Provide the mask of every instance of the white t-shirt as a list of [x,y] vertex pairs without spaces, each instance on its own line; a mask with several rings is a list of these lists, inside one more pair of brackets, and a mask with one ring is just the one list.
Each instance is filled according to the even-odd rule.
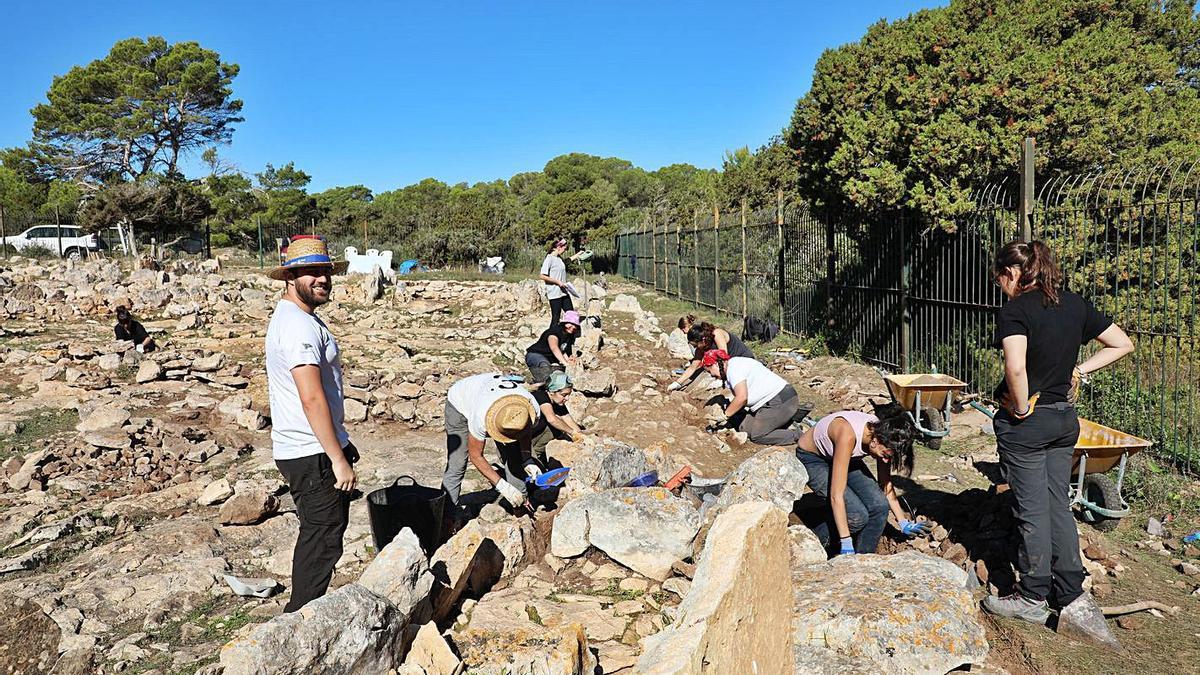
[[751,412],[756,411],[785,388],[788,384],[785,380],[755,359],[743,357],[733,357],[726,363],[726,383],[731,391],[737,383],[746,382],[747,392],[747,406]]
[[344,426],[344,402],[340,351],[334,338],[320,318],[303,310],[286,298],[278,303],[268,327],[265,343],[272,427],[271,433],[273,457],[278,460],[296,459],[324,452],[305,415],[292,373],[293,368],[303,365],[319,365],[322,385],[329,407],[337,440],[344,447],[350,440]]
[[485,373],[464,378],[452,385],[447,394],[448,402],[467,419],[469,434],[480,440],[486,440],[488,436],[486,430],[486,415],[490,407],[497,399],[510,394],[519,394],[528,399],[534,412],[534,423],[540,416],[539,406],[531,393],[518,383],[504,380],[500,373]]
[[[565,263],[559,255],[547,254],[542,264],[540,273],[565,283],[567,278]],[[546,297],[549,299],[556,299],[566,295],[564,289],[559,286],[546,283]]]

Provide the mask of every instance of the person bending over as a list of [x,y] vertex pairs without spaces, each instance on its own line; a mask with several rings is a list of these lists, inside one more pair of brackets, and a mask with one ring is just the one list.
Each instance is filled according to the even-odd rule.
[[713,348],[704,355],[702,363],[709,374],[723,382],[733,393],[733,399],[724,409],[723,418],[710,428],[714,430],[729,425],[733,419],[737,429],[746,433],[752,442],[767,445],[791,445],[796,443],[802,431],[790,427],[803,419],[812,408],[801,409],[795,389],[788,383],[760,362],[752,358],[732,357],[723,350]]
[[525,362],[530,370],[533,383],[540,384],[545,383],[556,365],[564,369],[576,361],[573,352],[573,343],[580,330],[580,316],[573,309],[563,313],[559,323],[543,331],[538,340],[527,348]]
[[[810,489],[830,505],[830,517],[812,529],[828,548],[836,532],[838,554],[875,553],[890,513],[894,514],[902,534],[912,537],[928,534],[929,524],[913,522],[901,507],[891,479],[892,473],[910,475],[914,463],[913,442],[917,432],[910,418],[898,405],[890,404],[878,408],[876,415],[855,411],[842,411],[829,414],[801,436],[796,455],[808,470]],[[879,479],[874,478],[864,462],[869,457],[874,458]]]
[[755,359],[753,352],[735,335],[724,329],[707,322],[695,323],[695,317],[690,315],[680,319],[679,326],[682,330],[684,325],[688,325],[686,331],[689,344],[695,351],[692,360],[686,369],[667,387],[667,391],[675,391],[690,383],[703,368],[702,362],[705,354],[712,349],[724,350],[731,357],[735,357]]

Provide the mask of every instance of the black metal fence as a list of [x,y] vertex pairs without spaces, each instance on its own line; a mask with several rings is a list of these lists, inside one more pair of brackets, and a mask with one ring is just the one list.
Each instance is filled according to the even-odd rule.
[[[618,272],[662,292],[737,317],[752,315],[774,319],[788,333],[822,339],[831,352],[859,358],[894,372],[949,372],[979,391],[988,392],[1002,377],[1002,361],[992,343],[993,314],[1004,300],[989,271],[998,246],[1019,236],[1015,179],[979,190],[973,210],[953,219],[952,228],[933,228],[927,220],[902,211],[881,212],[852,219],[832,217],[799,206],[754,212],[740,209],[694,214],[691,222],[657,221],[650,217],[617,238]],[[1200,164],[1194,161],[1151,172],[1059,176],[1045,183],[1033,208],[1032,231],[1055,251],[1071,289],[1090,299],[1135,338],[1136,354],[1097,374],[1080,405],[1085,415],[1105,424],[1155,441],[1154,452],[1192,473],[1200,468],[1200,356],[1197,352],[1197,259],[1200,248]]]

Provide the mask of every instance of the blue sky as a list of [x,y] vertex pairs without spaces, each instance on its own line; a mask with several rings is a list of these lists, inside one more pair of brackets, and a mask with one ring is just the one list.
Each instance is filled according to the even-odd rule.
[[245,119],[221,154],[247,173],[292,161],[313,176],[312,190],[361,183],[379,192],[432,176],[449,182],[490,180],[541,168],[549,158],[570,151],[625,158],[649,170],[680,161],[715,168],[726,149],[759,145],[787,124],[795,101],[808,89],[814,63],[824,49],[858,39],[875,20],[900,18],[923,7],[945,4],[934,0],[741,2],[255,2],[68,2],[50,4],[21,1],[6,6],[6,32],[0,46],[0,147],[24,144],[31,134],[30,108],[43,100],[53,76],[105,55],[115,40],[159,34],[172,41],[194,40],[242,67],[233,89],[245,103]]

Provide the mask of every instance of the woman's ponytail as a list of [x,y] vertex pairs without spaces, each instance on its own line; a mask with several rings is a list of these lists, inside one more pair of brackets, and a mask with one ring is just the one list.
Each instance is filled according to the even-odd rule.
[[1047,305],[1059,305],[1063,277],[1051,251],[1043,242],[1035,240],[1031,242],[1013,241],[1006,245],[997,253],[993,266],[993,274],[998,277],[1006,273],[1009,268],[1014,266],[1019,267],[1020,272],[1017,284],[1022,293],[1036,288],[1042,291]]

